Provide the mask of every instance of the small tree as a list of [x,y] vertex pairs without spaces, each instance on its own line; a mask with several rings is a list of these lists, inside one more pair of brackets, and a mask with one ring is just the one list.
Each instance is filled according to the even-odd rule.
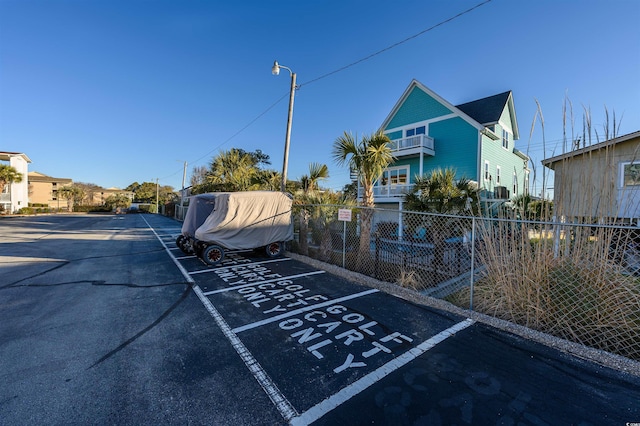
[[58,195],[66,199],[67,203],[68,210],[72,211],[74,205],[81,205],[85,197],[85,191],[81,186],[73,185],[63,187],[58,190]]
[[362,272],[365,264],[370,262],[370,248],[372,213],[371,209],[374,205],[374,197],[373,190],[375,183],[380,177],[387,166],[395,160],[389,145],[390,139],[381,131],[368,136],[364,136],[358,143],[351,134],[346,132],[335,140],[332,155],[338,165],[347,164],[351,170],[357,173],[358,181],[363,189],[362,205],[366,208],[361,211],[361,230],[357,264],[356,268]]
[[126,195],[121,193],[117,193],[109,196],[105,200],[105,206],[112,210],[118,208],[128,208],[131,204],[130,198]]
[[[311,163],[309,166],[309,175],[303,175],[300,179],[300,185],[301,189],[297,190],[294,195],[294,203],[299,205],[306,204],[311,204],[318,199],[316,195],[319,189],[318,182],[329,177],[329,172],[328,168],[325,164]],[[299,214],[299,242],[301,254],[308,255],[308,244],[307,240],[309,220],[310,214],[309,210],[302,208]]]
[[17,171],[14,167],[4,164],[0,164],[0,193],[3,193],[6,185],[14,183],[18,183],[22,182],[23,175]]
[[[456,179],[456,173],[454,169],[434,169],[430,175],[416,177],[416,181],[411,191],[405,195],[406,206],[408,210],[436,213],[443,215],[468,215],[477,214],[479,209],[479,196],[477,186],[467,178]],[[435,216],[431,218],[429,229],[434,246],[434,258],[440,265],[444,265],[444,258],[446,243],[446,239],[452,237],[451,233],[463,231],[461,224],[456,220],[446,216]]]

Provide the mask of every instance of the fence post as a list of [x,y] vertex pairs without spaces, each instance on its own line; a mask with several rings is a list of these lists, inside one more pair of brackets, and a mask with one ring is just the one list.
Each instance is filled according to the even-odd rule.
[[473,312],[473,306],[474,284],[475,260],[475,249],[476,245],[475,238],[475,233],[476,221],[475,217],[472,217],[471,242],[471,257],[470,280],[470,300],[469,309]]
[[343,221],[343,244],[342,263],[342,268],[345,269],[346,249],[346,221]]
[[379,234],[377,231],[375,234],[375,253],[374,272],[374,276],[377,280],[378,278],[378,273],[379,253],[380,241]]

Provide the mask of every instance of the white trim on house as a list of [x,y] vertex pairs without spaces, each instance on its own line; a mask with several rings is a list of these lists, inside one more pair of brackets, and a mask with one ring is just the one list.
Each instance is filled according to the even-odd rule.
[[481,132],[485,127],[466,114],[418,81],[413,79],[383,122],[379,129],[379,130],[388,132],[391,130],[385,130],[386,126],[387,126],[403,104],[413,89],[413,88],[417,87],[423,91],[447,108],[453,112],[453,114],[447,114],[453,116],[457,116],[461,118]]
[[387,133],[391,133],[399,131],[403,131],[403,138],[406,131],[410,129],[419,127],[424,126],[426,127],[426,135],[429,136],[429,125],[432,123],[438,122],[451,119],[457,117],[457,115],[453,113],[449,114],[430,119],[408,124],[403,126],[388,129],[383,132]]
[[560,161],[577,156],[596,150],[604,148],[636,138],[640,136],[640,131],[636,131],[619,137],[594,144],[590,146],[572,151],[553,157],[542,160],[543,165],[553,170],[554,164]]

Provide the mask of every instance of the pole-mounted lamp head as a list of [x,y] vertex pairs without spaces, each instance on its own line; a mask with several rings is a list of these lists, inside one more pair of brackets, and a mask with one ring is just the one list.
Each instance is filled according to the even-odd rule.
[[274,64],[272,68],[272,74],[277,76],[278,75],[279,75],[280,70],[280,66],[277,61],[274,61]]

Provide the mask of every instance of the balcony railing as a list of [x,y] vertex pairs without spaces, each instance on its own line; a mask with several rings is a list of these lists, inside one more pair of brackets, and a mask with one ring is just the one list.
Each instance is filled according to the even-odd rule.
[[421,152],[430,155],[435,155],[434,144],[434,139],[425,135],[417,135],[401,139],[392,140],[389,146],[396,156],[418,154]]
[[[377,185],[373,187],[374,198],[378,201],[385,198],[399,198],[403,197],[405,193],[410,192],[413,185],[409,184],[393,184],[389,185]],[[364,195],[362,188],[358,188],[358,198],[361,199]]]

